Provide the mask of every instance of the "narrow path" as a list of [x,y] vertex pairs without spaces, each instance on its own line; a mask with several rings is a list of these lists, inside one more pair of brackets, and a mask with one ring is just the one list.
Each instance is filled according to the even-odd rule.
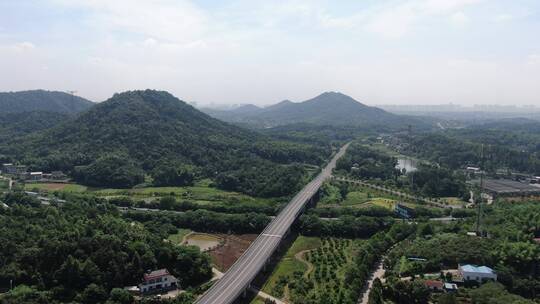
[[385,273],[385,269],[383,267],[383,257],[379,262],[377,266],[377,267],[373,273],[371,273],[370,278],[367,283],[367,285],[362,297],[358,300],[358,304],[368,304],[369,294],[372,288],[374,280],[377,278],[382,279]]
[[295,259],[305,264],[307,267],[308,268],[304,274],[304,278],[308,278],[308,276],[314,269],[314,268],[313,264],[308,261],[304,259],[304,254],[312,250],[310,249],[308,250],[304,250],[299,252],[295,254]]
[[258,296],[264,299],[268,299],[273,301],[277,304],[287,304],[287,302],[285,302],[266,293],[253,287],[250,287],[250,290],[257,294],[257,296]]
[[212,267],[212,270],[213,276],[211,280],[212,281],[220,279],[223,277],[224,273],[223,273],[216,268],[214,267]]

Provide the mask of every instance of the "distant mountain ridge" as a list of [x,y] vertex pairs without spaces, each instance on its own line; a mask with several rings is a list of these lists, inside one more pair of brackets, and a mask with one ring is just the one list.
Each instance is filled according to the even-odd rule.
[[[276,104],[263,108],[259,108],[255,111],[244,111],[239,108],[227,111],[207,111],[208,114],[220,119],[230,122],[249,124],[257,124],[266,127],[271,127],[283,125],[302,123],[307,123],[319,125],[334,125],[338,126],[349,125],[359,126],[389,124],[401,124],[405,125],[411,119],[390,113],[378,108],[367,106],[344,94],[336,92],[326,92],[311,99],[297,103],[286,100]],[[251,109],[257,107],[252,105]],[[247,106],[241,107],[245,109]]]
[[0,92],[0,113],[16,113],[41,111],[68,114],[75,114],[86,110],[93,106],[95,103],[81,97],[75,96],[64,92],[39,90],[28,90],[30,91],[8,92]]

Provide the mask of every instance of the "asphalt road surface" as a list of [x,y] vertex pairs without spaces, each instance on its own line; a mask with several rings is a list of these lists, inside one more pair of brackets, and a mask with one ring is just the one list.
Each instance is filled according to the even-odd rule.
[[321,186],[324,181],[330,177],[338,159],[344,154],[349,144],[343,146],[316,178],[306,185],[272,221],[228,271],[224,275],[221,279],[217,282],[202,296],[195,302],[198,304],[230,304],[244,292],[272,255],[277,248],[282,239],[287,233],[295,220],[303,210],[306,204]]

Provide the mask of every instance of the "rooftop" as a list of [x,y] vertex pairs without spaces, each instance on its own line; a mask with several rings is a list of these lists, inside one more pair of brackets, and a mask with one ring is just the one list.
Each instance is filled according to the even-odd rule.
[[444,283],[444,288],[446,289],[453,290],[457,290],[458,288],[456,284],[454,283]]
[[427,286],[430,287],[440,288],[443,288],[444,285],[443,282],[435,280],[427,280],[423,283]]
[[490,268],[486,266],[479,266],[467,264],[468,265],[461,265],[461,269],[466,272],[482,273],[487,274],[492,274],[494,273],[493,269]]
[[[528,184],[506,179],[486,179],[484,182],[484,189],[493,192],[500,194],[525,193],[523,192],[540,192],[540,188]],[[475,183],[479,183],[476,180]]]
[[165,276],[170,274],[167,269],[161,269],[152,271],[151,272],[144,275],[144,280],[148,280]]

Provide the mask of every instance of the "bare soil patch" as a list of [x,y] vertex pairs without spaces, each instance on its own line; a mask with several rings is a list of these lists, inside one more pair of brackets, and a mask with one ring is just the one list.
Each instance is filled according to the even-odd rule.
[[227,271],[234,263],[247,249],[252,242],[256,239],[257,235],[255,234],[232,235],[222,234],[217,234],[215,235],[224,240],[221,245],[213,249],[208,252],[212,258],[213,261],[216,266],[216,268],[223,272]]

